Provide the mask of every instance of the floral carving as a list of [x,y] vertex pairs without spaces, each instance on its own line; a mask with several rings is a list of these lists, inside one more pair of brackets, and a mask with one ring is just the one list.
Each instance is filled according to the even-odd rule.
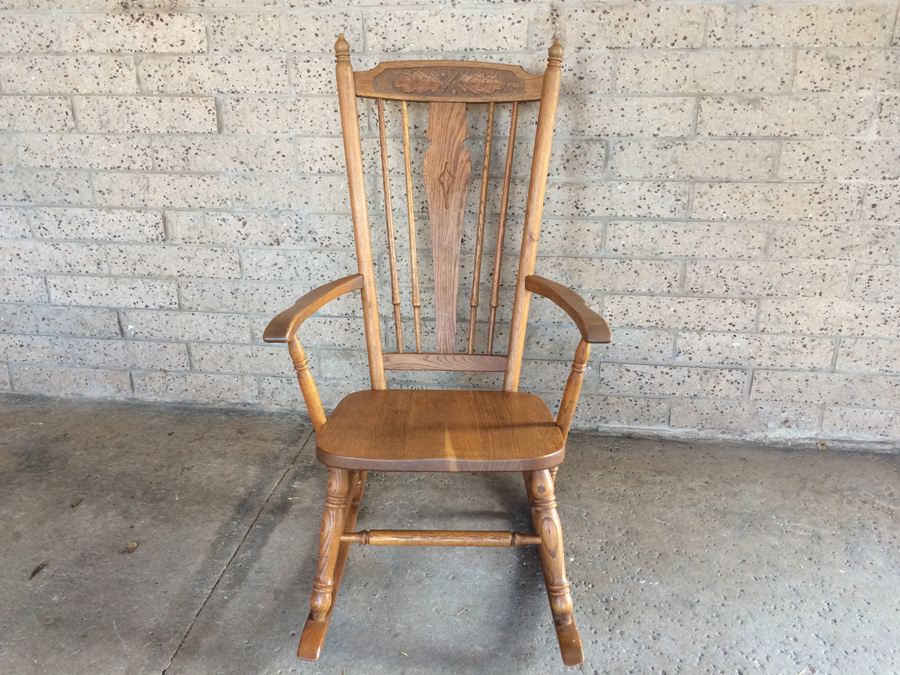
[[506,85],[500,79],[496,72],[477,71],[462,73],[457,79],[459,86],[467,92],[482,94],[492,94],[503,88]]
[[420,94],[428,92],[434,92],[443,85],[442,79],[435,74],[420,70],[410,72],[408,71],[400,74],[396,79],[394,84],[397,88],[406,93],[411,93]]
[[445,95],[488,95],[493,94],[507,87],[509,83],[500,78],[499,73],[479,69],[457,68],[458,69],[428,70],[423,69],[401,72],[394,80],[393,85],[402,92],[412,94]]

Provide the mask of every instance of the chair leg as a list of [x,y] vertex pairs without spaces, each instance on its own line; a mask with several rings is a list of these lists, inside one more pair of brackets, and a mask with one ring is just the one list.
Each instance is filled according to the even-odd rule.
[[318,660],[330,620],[330,613],[343,573],[349,545],[340,543],[341,534],[354,526],[365,477],[358,472],[351,473],[346,470],[329,468],[326,502],[321,521],[317,569],[310,602],[311,609],[303,630],[297,652],[300,658],[308,660]]
[[525,478],[535,531],[540,535],[542,542],[538,547],[542,568],[563,662],[568,666],[580,665],[584,659],[581,639],[573,616],[573,601],[565,571],[565,558],[561,523],[557,511],[554,482],[549,469],[525,473]]

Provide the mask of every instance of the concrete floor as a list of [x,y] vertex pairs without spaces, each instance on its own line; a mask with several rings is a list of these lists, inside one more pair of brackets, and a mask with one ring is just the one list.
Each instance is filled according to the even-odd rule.
[[[324,481],[308,431],[290,416],[5,398],[0,407],[0,673],[532,673],[563,672],[534,549],[353,549],[322,660],[314,665],[295,660],[297,632],[306,614]],[[585,645],[585,673],[900,673],[900,456],[777,450],[739,445],[662,443],[579,435],[573,437],[558,489],[578,619]],[[518,475],[379,475],[372,475],[360,519],[361,527],[528,528],[521,479]],[[132,553],[123,552],[129,542],[140,543]]]

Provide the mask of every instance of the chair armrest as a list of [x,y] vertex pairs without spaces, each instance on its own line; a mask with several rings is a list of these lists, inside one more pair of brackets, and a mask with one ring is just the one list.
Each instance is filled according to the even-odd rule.
[[289,308],[280,313],[270,321],[264,331],[263,340],[270,343],[285,343],[291,340],[302,323],[323,306],[332,300],[351,291],[361,289],[363,285],[363,277],[359,274],[354,274],[325,284],[303,295]]
[[538,275],[528,275],[525,279],[525,290],[536,293],[550,300],[566,312],[573,320],[577,326],[584,341],[588,343],[609,343],[611,339],[611,333],[607,322],[597,313],[590,309],[579,295],[567,287]]

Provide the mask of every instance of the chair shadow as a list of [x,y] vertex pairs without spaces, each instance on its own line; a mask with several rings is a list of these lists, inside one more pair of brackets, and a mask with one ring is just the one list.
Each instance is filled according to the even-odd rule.
[[[275,583],[285,590],[253,621],[261,626],[284,626],[287,613],[296,624],[289,635],[281,630],[265,639],[272,641],[273,650],[259,650],[259,656],[269,653],[268,661],[254,664],[260,673],[282,668],[288,663],[299,672],[326,672],[342,663],[360,658],[355,650],[363,648],[348,631],[359,631],[368,616],[348,616],[350,598],[355,596],[358,613],[360,593],[372,598],[392,595],[391,579],[365,570],[365,563],[372,563],[351,552],[346,574],[336,601],[334,621],[320,663],[307,663],[296,659],[294,652],[306,616],[308,596],[316,566],[318,531],[312,531],[297,543],[297,554],[293,569]],[[544,588],[536,546],[522,546],[510,551],[510,574],[503,577],[505,588],[492,588],[495,615],[510,617],[500,625],[482,626],[483,630],[490,630],[498,649],[466,649],[464,644],[455,650],[439,639],[429,643],[427,633],[418,634],[419,648],[403,659],[402,672],[434,672],[451,663],[453,672],[509,672],[539,635],[554,633]],[[531,532],[530,518],[521,475],[498,474],[491,476],[467,476],[473,490],[486,490],[497,504],[496,508],[461,508],[451,504],[441,510],[432,504],[418,516],[440,518],[448,513],[471,520],[472,530],[507,517],[511,529]],[[292,508],[288,491],[283,491],[270,502],[265,516],[248,536],[249,548],[260,552]],[[239,595],[245,587],[249,593],[260,581],[254,559],[246,551],[237,557],[243,569],[228,569],[229,594]],[[205,667],[212,672],[228,672],[235,664],[229,661],[226,650],[219,654],[208,643],[205,649],[199,645]],[[212,603],[205,610],[205,619],[213,626],[229,619],[224,605]],[[360,516],[365,528],[367,505],[377,503],[380,483],[378,479],[362,500]],[[314,478],[311,470],[297,469],[290,478],[312,485]],[[479,625],[457,625],[450,629],[478,635]],[[339,633],[346,636],[344,653],[336,652]],[[386,619],[379,625],[386,633],[393,630],[391,621]],[[321,510],[317,499],[308,503],[317,513]],[[190,667],[193,661],[189,658],[181,664]],[[318,519],[304,513],[311,523]],[[214,632],[205,637],[214,642]]]

